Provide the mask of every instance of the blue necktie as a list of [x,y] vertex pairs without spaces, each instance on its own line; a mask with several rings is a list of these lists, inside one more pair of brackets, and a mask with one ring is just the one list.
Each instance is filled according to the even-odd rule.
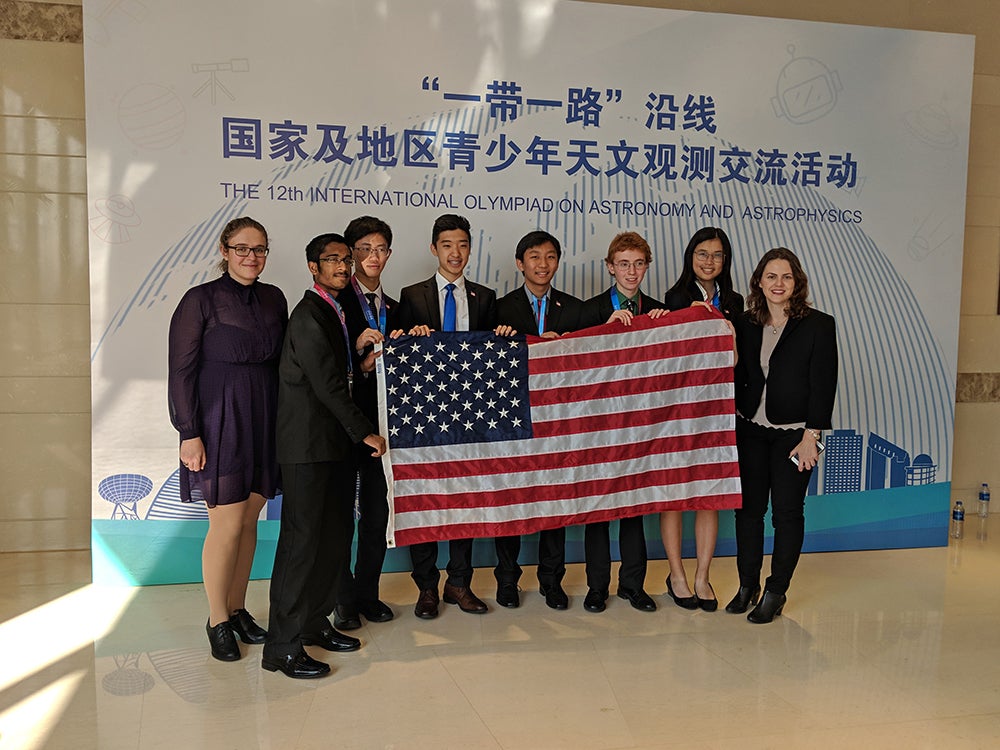
[[443,331],[456,331],[457,325],[457,313],[455,297],[453,293],[455,288],[454,283],[448,283],[445,288],[446,290],[444,306]]

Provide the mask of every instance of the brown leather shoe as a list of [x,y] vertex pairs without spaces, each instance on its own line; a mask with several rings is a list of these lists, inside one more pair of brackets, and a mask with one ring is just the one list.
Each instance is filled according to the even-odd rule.
[[439,596],[436,589],[425,589],[420,591],[420,595],[413,611],[417,617],[423,619],[435,619],[438,615]]
[[474,594],[469,587],[460,587],[451,585],[446,583],[444,587],[443,599],[446,603],[459,605],[460,609],[464,612],[475,614],[485,614],[488,610],[487,605]]

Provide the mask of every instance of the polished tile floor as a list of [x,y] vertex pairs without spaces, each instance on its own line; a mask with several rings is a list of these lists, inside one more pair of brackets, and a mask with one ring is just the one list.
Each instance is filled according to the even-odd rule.
[[[319,681],[294,681],[259,669],[260,647],[244,647],[244,660],[226,664],[210,659],[204,633],[205,607],[201,588],[193,585],[124,589],[89,586],[89,555],[82,553],[0,554],[0,748],[237,748],[834,748],[1000,748],[1000,517],[988,529],[972,518],[965,539],[947,548],[806,555],[799,565],[784,615],[768,626],[751,625],[741,616],[680,610],[664,594],[665,561],[651,562],[647,588],[659,602],[657,613],[640,613],[613,596],[605,614],[586,613],[583,566],[572,566],[565,583],[573,603],[565,613],[546,609],[531,568],[524,574],[522,608],[472,616],[446,605],[437,621],[420,621],[411,614],[415,591],[406,574],[386,575],[382,591],[398,618],[358,630],[365,647],[355,654],[332,655],[309,649],[334,664],[334,675]],[[717,559],[712,578],[724,605],[736,588],[734,560]],[[249,609],[266,621],[267,581],[252,582]],[[479,570],[473,587],[486,599],[495,593],[490,570]]]

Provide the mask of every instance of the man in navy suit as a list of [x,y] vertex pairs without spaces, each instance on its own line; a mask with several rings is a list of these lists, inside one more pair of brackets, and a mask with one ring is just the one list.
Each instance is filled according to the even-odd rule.
[[[378,424],[377,382],[374,373],[374,344],[380,342],[394,328],[397,303],[384,292],[379,279],[391,255],[392,231],[386,222],[371,216],[362,216],[351,221],[344,232],[344,238],[352,253],[355,268],[349,286],[337,297],[344,312],[352,348],[355,376],[352,396],[361,411],[374,425]],[[393,611],[379,598],[379,581],[386,552],[386,529],[388,521],[387,487],[381,459],[371,457],[368,451],[358,457],[360,481],[357,496],[357,551],[353,574],[348,556],[341,574],[333,623],[339,630],[353,630],[361,627],[360,615],[370,622],[385,622],[393,619]],[[353,515],[349,533],[354,532]]]
[[[465,278],[464,273],[471,251],[471,229],[468,220],[461,216],[446,213],[434,222],[430,251],[438,260],[438,271],[429,279],[402,289],[395,324],[401,329],[414,334],[427,335],[431,330],[452,331],[494,331],[503,336],[513,332],[508,326],[497,326],[497,308],[495,291]],[[458,604],[463,612],[484,614],[489,608],[471,591],[472,567],[472,538],[449,541],[450,560],[447,567],[448,575],[444,588],[443,597],[446,603]],[[420,591],[414,614],[423,619],[434,619],[438,614],[440,574],[437,567],[437,542],[427,542],[411,545],[412,576]]]
[[[524,277],[524,284],[500,299],[497,306],[499,321],[523,333],[551,339],[584,327],[584,306],[582,300],[551,287],[561,256],[561,247],[557,238],[546,231],[528,232],[518,243],[515,250],[515,263]],[[565,528],[540,531],[537,574],[541,593],[545,598],[546,604],[553,609],[568,609],[569,599],[561,585],[565,572]],[[518,581],[522,571],[517,562],[520,546],[520,536],[496,538],[498,563],[495,572],[498,584],[497,603],[512,608],[519,606]]]

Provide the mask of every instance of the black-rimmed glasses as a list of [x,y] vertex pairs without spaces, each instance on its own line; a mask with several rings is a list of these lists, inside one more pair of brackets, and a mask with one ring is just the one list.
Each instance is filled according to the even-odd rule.
[[239,257],[246,257],[252,253],[255,257],[260,258],[266,257],[269,252],[269,248],[266,246],[253,246],[239,245],[233,246],[229,245],[225,245],[226,248],[234,252]]

